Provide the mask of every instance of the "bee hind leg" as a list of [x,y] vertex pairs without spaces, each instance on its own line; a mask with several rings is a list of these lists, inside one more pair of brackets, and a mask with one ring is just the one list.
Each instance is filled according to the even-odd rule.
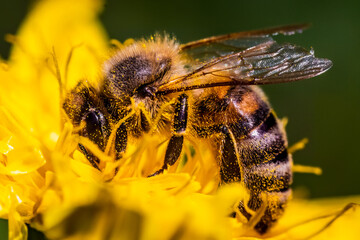
[[[220,129],[222,136],[221,142],[220,143],[219,154],[220,174],[221,184],[226,184],[234,182],[241,182],[241,171],[237,154],[236,153],[236,146],[232,138],[230,130],[226,126],[222,126]],[[269,218],[269,208],[266,208],[264,216],[260,220],[259,222],[254,223],[254,229],[260,233],[265,233],[267,230],[271,221]],[[262,201],[258,194],[250,191],[250,199],[248,203],[248,207],[253,211],[259,210],[262,203]],[[253,216],[248,210],[243,201],[239,201],[238,209],[240,212],[249,222],[253,220]],[[229,215],[235,217],[237,213],[233,212],[233,213]]]
[[188,98],[186,94],[181,94],[178,99],[175,108],[173,128],[174,133],[169,142],[166,151],[163,166],[158,170],[154,173],[148,176],[151,177],[160,174],[170,166],[171,166],[178,160],[180,156],[182,151],[184,138],[184,134],[186,130],[187,123],[188,109]]
[[[241,172],[240,168],[237,153],[236,155],[235,145],[230,133],[229,129],[225,126],[220,126],[220,130],[222,137],[220,143],[219,153],[219,157],[218,161],[220,166],[220,176],[221,184],[226,184],[234,182],[241,182]],[[253,216],[249,213],[248,213],[245,207],[243,202],[239,202],[238,209],[244,217],[248,220]],[[235,217],[236,213],[234,212],[230,214],[231,217]]]
[[241,173],[237,154],[236,153],[234,142],[231,136],[231,134],[229,130],[226,126],[221,126],[220,130],[222,134],[222,138],[220,143],[219,156],[220,172],[221,184],[224,184],[234,182],[240,182],[241,180]]

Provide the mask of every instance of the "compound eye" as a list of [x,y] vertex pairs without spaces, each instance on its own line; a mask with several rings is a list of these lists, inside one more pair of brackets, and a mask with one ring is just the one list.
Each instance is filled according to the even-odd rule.
[[84,120],[86,124],[82,135],[89,138],[91,141],[98,145],[100,149],[104,151],[109,131],[109,126],[107,121],[103,114],[97,109],[91,108],[87,114],[83,117],[83,122]]
[[156,92],[155,88],[152,87],[147,85],[142,85],[144,86],[140,86],[137,90],[136,88],[136,93],[137,97],[144,98],[149,97],[150,99],[154,99],[155,97],[155,90]]

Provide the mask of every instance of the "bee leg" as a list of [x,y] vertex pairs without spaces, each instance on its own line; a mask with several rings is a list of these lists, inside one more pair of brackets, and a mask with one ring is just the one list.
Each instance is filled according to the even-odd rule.
[[171,166],[177,161],[180,156],[182,150],[184,138],[183,134],[184,134],[186,129],[187,123],[188,108],[188,104],[187,100],[188,98],[186,94],[179,95],[179,97],[175,106],[174,120],[173,127],[174,131],[174,135],[171,137],[166,150],[164,162],[163,166],[157,171],[149,176],[149,177],[157,175],[161,173],[170,166]]
[[150,177],[163,173],[164,170],[168,168],[168,166],[172,166],[177,160],[179,157],[181,153],[183,144],[183,137],[182,135],[178,136],[174,135],[175,136],[172,136],[169,142],[166,152],[163,166],[157,171],[149,176]]
[[[105,118],[99,109],[95,108],[90,108],[86,114],[84,115],[82,119],[85,123],[85,127],[80,134],[83,136],[87,137],[93,142],[98,145],[99,148],[104,151],[105,145],[109,131],[109,126]],[[79,148],[83,153],[91,164],[93,166],[97,169],[100,170],[98,166],[100,160],[94,155],[83,145],[79,143]]]
[[119,127],[116,131],[115,145],[116,155],[116,159],[118,160],[122,157],[122,153],[126,151],[128,137],[126,128],[124,123],[119,126]]
[[[221,126],[220,130],[223,136],[223,137],[220,143],[220,152],[219,156],[220,170],[220,176],[221,184],[226,184],[234,182],[241,182],[241,171],[238,158],[235,149],[236,147],[232,138],[229,129],[225,126]],[[244,202],[241,201],[238,206],[238,209],[241,213],[248,221],[251,219],[252,215],[247,211],[245,205],[244,207]],[[259,204],[260,199],[256,198],[252,193],[251,200]],[[236,217],[235,211],[230,216]],[[260,206],[255,206],[257,210]]]
[[[124,123],[120,125],[116,131],[115,142],[115,160],[117,161],[121,159],[125,150],[126,150],[128,137],[127,130]],[[119,167],[116,167],[114,170],[114,176],[118,173]]]
[[100,171],[100,168],[98,167],[99,161],[99,159],[87,150],[84,145],[83,145],[79,143],[78,145],[80,150],[85,156],[90,163],[93,167]]
[[[250,197],[246,208],[244,202],[239,202],[238,209],[241,213],[248,221],[252,221],[254,216],[246,210],[249,209],[256,212],[262,207],[264,208],[263,216],[258,221],[254,223],[254,229],[261,234],[264,234],[273,223],[277,220],[279,215],[283,212],[284,204],[280,198],[277,200],[268,201],[269,206],[263,206],[263,202],[260,191],[250,191]],[[221,184],[225,184],[235,182],[241,182],[241,171],[238,159],[236,152],[236,146],[235,146],[229,130],[226,126],[220,127],[220,131],[223,136],[220,143],[220,152],[219,156]],[[276,207],[276,213],[273,212]],[[231,216],[235,216],[235,214],[231,214]],[[277,198],[273,196],[272,198]]]
[[222,126],[220,129],[221,133],[222,133],[223,137],[220,144],[220,155],[219,153],[220,172],[221,184],[226,183],[236,182],[240,182],[241,178],[241,173],[238,158],[236,153],[235,146],[228,128],[226,126]]

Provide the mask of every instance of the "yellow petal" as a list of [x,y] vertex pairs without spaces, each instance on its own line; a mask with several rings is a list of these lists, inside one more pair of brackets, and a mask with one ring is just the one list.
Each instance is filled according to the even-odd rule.
[[[99,57],[106,53],[107,49],[107,38],[104,30],[98,21],[97,16],[102,9],[103,1],[99,0],[80,0],[76,1],[68,0],[39,0],[22,25],[16,37],[16,42],[10,57],[10,62],[23,71],[17,72],[18,80],[22,83],[32,82],[35,78],[37,69],[32,67],[36,64],[51,59],[51,53],[55,50],[59,65],[66,66],[66,62],[72,49],[75,51],[71,59],[72,64],[69,67],[69,79],[73,84],[83,78],[95,75],[94,69],[98,69]],[[62,75],[66,69],[60,69]]]
[[[10,57],[7,70],[2,70],[2,75],[1,102],[7,109],[17,109],[15,114],[18,119],[25,119],[24,123],[26,128],[34,130],[40,136],[48,135],[50,131],[59,133],[60,123],[60,97],[66,89],[69,89],[82,79],[93,81],[98,78],[103,57],[107,55],[107,46],[108,40],[105,32],[97,19],[97,15],[101,11],[103,3],[101,0],[81,0],[77,1],[67,0],[43,0],[37,2],[25,20],[16,36],[8,36],[8,39],[14,43]],[[62,82],[61,87],[58,81]]]
[[[289,207],[285,213],[284,217],[280,219],[277,228],[273,229],[274,234],[278,231],[284,232],[277,239],[305,239],[311,236],[314,236],[310,239],[318,240],[327,239],[357,239],[360,235],[360,228],[356,226],[360,223],[360,196],[355,196],[353,197],[343,197],[314,200],[295,200],[289,203]],[[349,206],[352,202],[357,204]],[[288,232],[284,230],[288,228]]]

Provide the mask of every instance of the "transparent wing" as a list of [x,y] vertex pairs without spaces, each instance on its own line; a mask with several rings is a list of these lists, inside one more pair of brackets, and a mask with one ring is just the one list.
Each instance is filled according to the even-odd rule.
[[158,87],[158,92],[163,94],[201,88],[220,86],[237,85],[255,85],[270,84],[294,81],[314,77],[326,71],[332,66],[332,62],[327,59],[315,58],[313,51],[308,51],[301,47],[290,44],[280,44],[271,39],[267,39],[267,41],[241,51],[214,58],[198,67],[186,75],[175,77],[166,83]]
[[181,45],[181,50],[183,54],[197,62],[202,62],[219,57],[238,52],[245,50],[249,48],[272,40],[271,35],[275,35],[280,34],[288,35],[293,34],[297,32],[301,32],[308,27],[308,24],[300,24],[296,25],[291,25],[272,28],[259,30],[249,31],[234,33],[211,37],[195,41],[185,44]]

